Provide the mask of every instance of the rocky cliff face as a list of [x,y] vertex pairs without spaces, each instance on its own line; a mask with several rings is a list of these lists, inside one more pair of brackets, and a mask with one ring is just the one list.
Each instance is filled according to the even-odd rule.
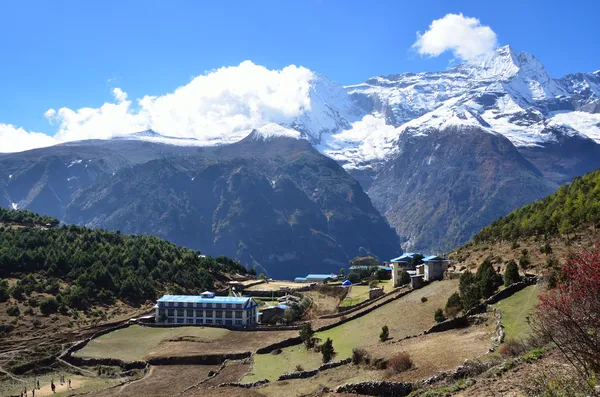
[[147,233],[166,238],[178,244],[198,249],[209,255],[229,255],[274,277],[290,278],[310,272],[337,272],[354,256],[371,254],[386,258],[399,252],[399,241],[395,232],[373,206],[359,184],[334,161],[318,153],[307,141],[286,137],[274,137],[257,132],[235,144],[209,148],[178,148],[151,144],[143,156],[131,157],[122,153],[124,147],[133,150],[137,144],[140,151],[148,142],[119,141],[114,145],[102,143],[105,151],[101,157],[94,157],[98,146],[90,143],[54,148],[44,155],[42,148],[29,160],[14,155],[0,157],[0,164],[14,173],[4,185],[5,192],[10,192],[9,200],[40,212],[56,215],[66,222],[118,230],[124,233]]

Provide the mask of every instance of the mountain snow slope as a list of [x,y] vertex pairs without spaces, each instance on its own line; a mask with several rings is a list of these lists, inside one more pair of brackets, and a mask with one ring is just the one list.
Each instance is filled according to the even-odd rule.
[[[306,139],[320,152],[336,161],[361,184],[375,206],[402,238],[404,249],[444,252],[466,241],[482,227],[517,207],[544,196],[573,178],[600,167],[600,72],[571,74],[560,78],[551,77],[541,62],[532,55],[505,46],[482,58],[464,63],[445,71],[377,76],[359,84],[343,87],[322,75],[312,73],[307,101],[297,116],[277,124],[268,120],[247,130],[232,131],[209,141],[168,137],[149,131],[112,138],[109,142],[145,141],[144,151],[120,156],[126,145],[118,151],[119,155],[105,157],[96,165],[75,163],[69,168],[70,162],[79,160],[71,154],[48,161],[49,152],[44,151],[44,161],[21,169],[17,159],[36,155],[34,151],[10,155],[12,171],[0,172],[0,192],[6,205],[35,208],[42,203],[53,203],[54,212],[65,214],[74,196],[88,207],[86,186],[100,182],[99,177],[155,159],[174,157],[185,160],[188,150],[209,146],[227,146],[244,138],[269,143],[280,137],[293,140]],[[51,189],[48,181],[72,178],[63,190]],[[91,145],[102,151],[104,140],[73,144]],[[70,144],[55,147],[59,155]],[[19,183],[8,176],[19,172]],[[81,174],[70,176],[74,168],[81,169]],[[98,211],[93,219],[105,219]],[[123,214],[119,221],[127,222]]]

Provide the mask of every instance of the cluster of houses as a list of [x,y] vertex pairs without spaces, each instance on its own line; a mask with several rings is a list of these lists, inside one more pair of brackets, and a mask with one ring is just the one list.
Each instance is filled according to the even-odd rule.
[[410,276],[411,282],[411,287],[415,289],[420,288],[427,282],[443,279],[446,269],[451,261],[442,257],[434,255],[424,256],[417,253],[405,253],[399,257],[390,260],[389,264],[392,270],[392,280],[394,287],[399,286],[401,273],[403,270]]
[[[289,294],[279,298],[277,305],[264,308],[260,314],[257,310],[259,305],[252,297],[234,296],[217,296],[212,292],[206,291],[197,296],[177,295],[166,295],[160,298],[154,307],[156,323],[237,326],[248,326],[261,322],[265,323],[275,316],[281,317],[286,310],[299,303],[300,298]],[[443,279],[445,272],[451,260],[435,255],[424,256],[417,253],[406,253],[389,261],[378,267],[389,273],[394,287],[400,287],[402,272],[406,272],[410,277],[410,282],[413,289],[421,288],[427,282]],[[297,277],[294,282],[303,283],[321,283],[333,281],[337,281],[340,277],[334,274],[309,274],[305,277]],[[352,266],[349,271],[361,271],[360,266]],[[341,285],[348,287],[352,285],[348,279]]]

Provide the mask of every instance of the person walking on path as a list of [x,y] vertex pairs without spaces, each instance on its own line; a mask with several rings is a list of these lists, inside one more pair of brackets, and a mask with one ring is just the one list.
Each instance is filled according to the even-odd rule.
[[55,385],[53,381],[53,378],[51,381],[51,389],[54,394],[55,392]]
[[38,378],[37,383],[37,389],[40,390],[40,382]]
[[71,381],[72,380],[68,379],[68,389],[71,389]]

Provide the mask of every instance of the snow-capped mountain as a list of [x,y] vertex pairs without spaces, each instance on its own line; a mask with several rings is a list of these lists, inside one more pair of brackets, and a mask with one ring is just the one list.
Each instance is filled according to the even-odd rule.
[[[478,60],[465,63],[447,71],[432,73],[408,73],[384,77],[374,77],[361,84],[346,87],[348,93],[368,114],[383,115],[386,126],[396,127],[393,131],[389,128],[372,131],[379,136],[360,142],[359,146],[368,146],[372,141],[389,142],[404,133],[425,134],[429,131],[459,125],[479,126],[487,131],[504,135],[516,146],[535,146],[559,139],[552,132],[553,127],[568,126],[567,133],[588,137],[600,143],[600,98],[600,73],[579,73],[566,76],[561,79],[553,79],[542,64],[533,55],[526,53],[515,53],[508,45],[497,50],[491,55]],[[390,145],[384,157],[394,152],[394,145]],[[375,158],[364,158],[362,163],[379,159]],[[354,164],[349,163],[345,167],[352,168]],[[355,152],[355,148],[347,148],[348,151]]]
[[[442,252],[466,241],[488,223],[518,207],[545,196],[573,178],[600,167],[600,72],[571,74],[560,78],[551,77],[541,62],[529,53],[517,53],[507,45],[486,56],[441,72],[410,73],[374,77],[362,83],[344,87],[323,76],[312,72],[309,86],[302,85],[302,105],[285,115],[257,117],[257,125],[247,124],[241,129],[205,138],[178,138],[159,134],[151,130],[102,140],[67,143],[48,150],[57,153],[84,146],[95,155],[71,167],[56,163],[62,171],[55,173],[65,186],[41,189],[39,184],[17,186],[17,169],[0,176],[0,194],[8,205],[15,203],[21,208],[35,208],[36,202],[55,202],[55,213],[66,212],[76,196],[83,203],[90,199],[89,183],[110,181],[121,169],[162,159],[179,159],[183,163],[194,162],[196,157],[210,153],[216,154],[237,142],[251,142],[255,145],[237,145],[232,152],[247,159],[247,166],[253,165],[252,157],[261,153],[245,153],[248,149],[263,150],[270,146],[294,147],[305,144],[304,139],[320,152],[338,163],[359,182],[373,204],[400,236],[404,248]],[[36,151],[17,153],[15,158],[32,158],[31,163],[39,162]],[[314,182],[324,181],[326,175],[315,169]],[[119,155],[106,155],[115,146]],[[351,201],[351,195],[335,198]],[[270,152],[274,162],[278,153]],[[181,192],[173,190],[175,199]],[[74,162],[81,157],[68,158]]]

